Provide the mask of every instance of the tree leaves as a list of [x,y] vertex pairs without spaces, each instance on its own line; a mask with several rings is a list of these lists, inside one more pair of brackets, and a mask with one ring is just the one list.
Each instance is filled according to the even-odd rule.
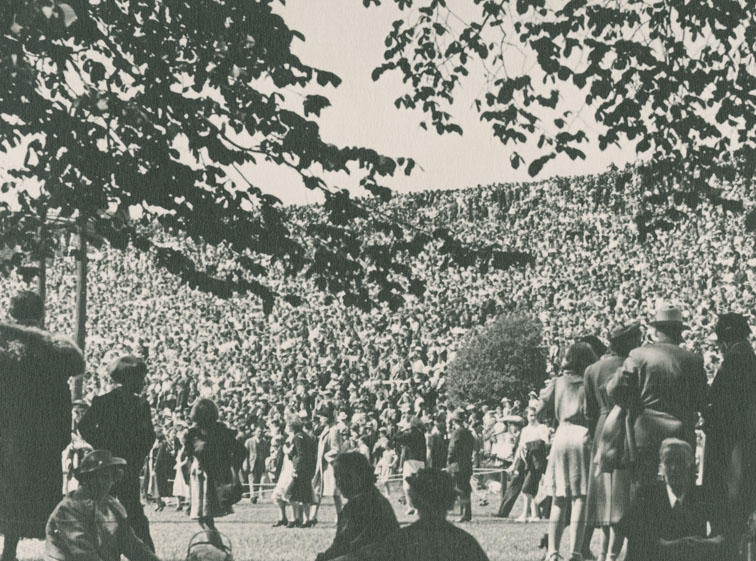
[[307,95],[303,104],[304,112],[305,116],[312,114],[319,116],[322,109],[330,106],[331,105],[329,100],[323,96],[317,95]]

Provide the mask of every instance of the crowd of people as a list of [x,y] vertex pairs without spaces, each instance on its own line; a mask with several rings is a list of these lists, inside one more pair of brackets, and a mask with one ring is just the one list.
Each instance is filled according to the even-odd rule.
[[[460,497],[461,521],[471,518],[471,491],[461,482],[484,462],[502,468],[500,516],[507,516],[519,494],[523,497],[522,522],[550,513],[549,555],[558,550],[563,517],[570,511],[573,552],[579,554],[592,502],[590,467],[579,463],[596,456],[611,402],[607,389],[609,365],[582,410],[577,405],[589,353],[595,362],[604,353],[595,346],[596,337],[607,339],[613,326],[651,318],[662,300],[675,300],[686,328],[685,347],[702,359],[696,366],[697,385],[723,366],[714,327],[722,310],[736,311],[753,324],[756,262],[754,243],[734,217],[718,207],[702,205],[692,219],[641,241],[634,226],[639,186],[634,175],[616,171],[590,178],[561,178],[534,184],[489,186],[462,191],[437,191],[397,196],[380,210],[418,228],[447,227],[468,244],[496,240],[502,247],[533,253],[534,264],[483,273],[479,268],[441,267],[444,258],[432,245],[407,263],[428,285],[423,299],[410,297],[397,312],[384,307],[365,313],[330,300],[305,278],[286,279],[271,272],[267,280],[274,288],[296,288],[305,302],[297,308],[281,302],[266,316],[253,297],[237,296],[225,301],[189,288],[155,266],[149,254],[101,248],[92,253],[84,399],[75,404],[76,429],[68,454],[70,487],[75,487],[87,444],[110,450],[91,436],[97,412],[108,405],[104,398],[120,391],[123,402],[142,396],[140,419],[147,417],[158,438],[128,462],[121,485],[129,488],[123,507],[139,502],[138,473],[146,466],[141,492],[155,497],[159,509],[170,495],[211,533],[222,508],[216,505],[205,513],[190,497],[201,489],[193,464],[220,422],[233,436],[235,452],[226,460],[236,477],[247,476],[251,501],[274,499],[281,509],[277,524],[300,528],[317,524],[317,508],[323,496],[333,497],[338,512],[342,507],[333,465],[340,453],[357,452],[367,459],[383,493],[390,491],[389,481],[401,481],[406,509],[414,514],[410,480],[425,467],[449,470]],[[446,391],[447,368],[468,331],[505,312],[527,309],[541,321],[550,374],[562,373],[540,398],[520,396],[472,404],[451,404]],[[48,276],[45,324],[52,332],[73,332],[74,263],[63,246]],[[203,265],[223,268],[232,258],[223,248],[192,246],[191,251]],[[638,445],[639,462],[650,472],[659,465],[659,441]],[[607,559],[621,541],[611,538],[620,520],[612,505],[603,528]],[[287,209],[293,222],[305,226],[323,210],[308,206]],[[11,306],[10,297],[27,287],[19,278],[4,279],[0,305]],[[545,459],[550,448],[565,456],[561,471]],[[615,470],[602,474],[609,489],[624,477]],[[470,466],[452,462],[459,448],[470,454]],[[141,357],[127,367],[112,368],[118,357]],[[536,418],[550,407],[552,430]],[[544,497],[570,499],[552,500],[550,510],[538,505]],[[144,372],[119,379],[118,371]],[[192,409],[209,399],[204,414]],[[139,387],[130,388],[125,379],[139,379]],[[155,237],[176,243],[156,228]],[[229,481],[229,494],[239,486]]]

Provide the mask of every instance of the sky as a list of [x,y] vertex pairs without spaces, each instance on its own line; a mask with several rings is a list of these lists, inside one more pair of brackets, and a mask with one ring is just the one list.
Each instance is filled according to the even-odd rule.
[[[365,8],[360,0],[288,0],[278,10],[290,26],[304,34],[305,41],[294,40],[293,51],[307,64],[336,73],[343,81],[338,88],[318,88],[317,92],[329,98],[332,106],[323,110],[319,122],[323,140],[342,146],[364,146],[389,156],[414,158],[418,165],[409,177],[400,172],[397,176],[385,179],[384,184],[400,192],[471,187],[481,184],[530,181],[526,164],[514,171],[510,164],[510,155],[515,149],[514,145],[504,145],[494,137],[489,125],[480,121],[473,105],[474,98],[481,95],[482,75],[473,69],[471,78],[456,94],[451,113],[464,130],[464,135],[442,135],[421,129],[420,123],[425,117],[421,111],[398,110],[393,101],[405,91],[398,74],[385,74],[377,83],[371,80],[372,70],[383,62],[384,40],[394,20],[410,15],[406,12],[400,12],[393,0],[383,0],[383,6]],[[322,201],[322,195],[306,189],[293,171],[268,164],[248,165],[243,171],[251,181],[287,204],[304,204]],[[602,172],[612,163],[622,168],[634,151],[613,148],[601,153],[597,147],[584,145],[586,160],[571,161],[565,156],[548,163],[537,179],[558,175],[578,175]],[[4,165],[22,166],[25,150],[20,147],[8,154],[0,155],[0,181]],[[328,177],[334,186],[348,188],[357,195],[353,178]],[[515,147],[528,163],[537,153],[532,144]],[[591,136],[591,119],[585,110],[575,126],[587,127],[586,132]],[[465,6],[474,7],[473,0],[455,0],[454,7],[464,15]],[[291,103],[301,102],[302,92],[286,91],[285,95]],[[575,107],[580,107],[583,94],[564,90],[562,95],[575,98]]]
[[[386,185],[402,192],[435,189],[463,188],[492,183],[530,181],[526,164],[514,171],[508,161],[515,146],[502,144],[493,134],[488,124],[481,122],[471,102],[481,91],[480,77],[469,82],[458,93],[452,113],[464,130],[463,135],[441,135],[421,128],[422,112],[395,109],[394,100],[404,91],[398,74],[385,74],[377,83],[371,80],[371,70],[383,62],[384,38],[391,28],[391,22],[403,16],[392,0],[384,0],[381,7],[364,8],[361,0],[287,0],[285,8],[279,10],[290,27],[305,34],[305,43],[295,42],[294,51],[305,63],[334,72],[343,79],[341,86],[324,91],[332,105],[320,114],[321,135],[326,141],[338,144],[367,146],[389,156],[407,156],[417,160],[418,168],[408,178],[403,175],[385,180]],[[600,153],[597,147],[585,145],[586,161],[573,161],[566,157],[549,162],[538,179],[556,175],[579,175],[601,172],[613,163],[619,167],[624,166],[632,152],[615,148]],[[286,203],[306,203],[320,200],[316,194],[299,185],[294,174],[272,169],[254,170],[255,180],[266,190],[277,195]],[[534,146],[517,148],[527,161],[535,154]],[[459,7],[463,0],[456,0]]]

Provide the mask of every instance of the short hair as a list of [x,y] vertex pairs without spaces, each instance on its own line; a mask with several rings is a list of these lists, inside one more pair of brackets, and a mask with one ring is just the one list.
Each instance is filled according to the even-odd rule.
[[210,399],[202,398],[196,401],[192,407],[190,415],[190,419],[200,426],[204,427],[208,427],[218,421],[219,417],[219,413],[217,405]]
[[342,474],[349,473],[355,476],[358,481],[361,490],[365,490],[374,484],[375,480],[374,471],[366,457],[362,454],[358,452],[345,452],[337,455],[334,460],[333,464],[334,474],[340,476]]
[[684,454],[686,462],[689,467],[693,467],[695,464],[695,454],[692,446],[686,441],[676,438],[668,438],[663,440],[660,447],[659,454],[660,462],[664,464],[665,457],[671,453],[676,451],[680,451]]
[[427,510],[433,512],[448,512],[454,505],[457,495],[451,475],[446,472],[436,468],[424,468],[406,478],[409,488],[409,494],[415,507],[421,510]]
[[44,313],[44,303],[40,295],[35,292],[26,290],[19,293],[11,299],[9,312],[12,317],[19,321],[36,321],[41,319]]
[[583,342],[577,342],[570,346],[567,351],[563,365],[564,369],[573,371],[581,375],[587,367],[595,362],[597,358],[590,344]]

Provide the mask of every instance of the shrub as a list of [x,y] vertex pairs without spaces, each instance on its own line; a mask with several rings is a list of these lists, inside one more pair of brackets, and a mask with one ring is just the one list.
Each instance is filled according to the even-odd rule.
[[546,377],[546,362],[542,348],[541,325],[537,319],[521,314],[509,314],[498,317],[493,323],[472,331],[451,364],[448,379],[449,394],[454,404],[471,403],[506,397],[522,400],[525,404],[528,391],[540,389]]

